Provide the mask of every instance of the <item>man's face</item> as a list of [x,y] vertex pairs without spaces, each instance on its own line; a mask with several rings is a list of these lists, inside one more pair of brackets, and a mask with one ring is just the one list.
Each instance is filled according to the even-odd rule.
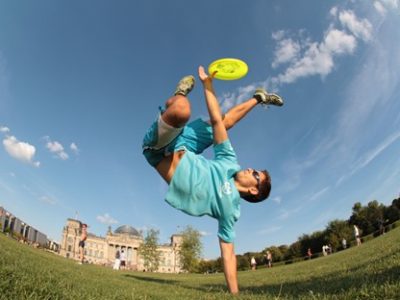
[[261,184],[266,178],[265,174],[262,172],[251,168],[247,168],[238,172],[235,177],[236,181],[238,181],[242,186],[250,188],[257,188],[258,192],[260,190],[260,186]]

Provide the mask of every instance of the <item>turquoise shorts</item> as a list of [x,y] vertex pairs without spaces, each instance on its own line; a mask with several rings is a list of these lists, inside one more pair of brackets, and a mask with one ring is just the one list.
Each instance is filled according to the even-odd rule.
[[143,154],[151,166],[156,167],[163,158],[176,151],[185,150],[200,154],[213,143],[213,135],[211,125],[205,121],[199,118],[189,123],[185,126],[180,134],[167,145],[159,149],[154,148],[159,138],[158,133],[158,118],[161,118],[161,113],[157,119],[148,130],[143,140],[142,148],[143,150]]

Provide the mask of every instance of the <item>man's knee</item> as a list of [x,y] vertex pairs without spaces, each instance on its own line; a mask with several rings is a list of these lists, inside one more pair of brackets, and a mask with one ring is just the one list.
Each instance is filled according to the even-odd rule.
[[191,114],[190,102],[185,96],[177,95],[167,100],[166,105],[167,110],[162,114],[163,120],[169,125],[177,128],[182,127],[189,121]]

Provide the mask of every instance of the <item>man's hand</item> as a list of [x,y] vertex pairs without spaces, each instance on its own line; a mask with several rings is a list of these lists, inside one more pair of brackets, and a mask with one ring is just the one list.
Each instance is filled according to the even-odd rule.
[[236,256],[234,250],[234,244],[232,243],[228,243],[220,239],[219,242],[220,244],[221,254],[223,261],[225,278],[227,283],[228,288],[230,292],[230,293],[235,294],[239,293],[237,277],[237,267]]
[[199,78],[203,83],[208,82],[210,82],[211,83],[214,77],[217,72],[216,70],[213,74],[209,75],[206,73],[203,66],[199,66],[198,71]]

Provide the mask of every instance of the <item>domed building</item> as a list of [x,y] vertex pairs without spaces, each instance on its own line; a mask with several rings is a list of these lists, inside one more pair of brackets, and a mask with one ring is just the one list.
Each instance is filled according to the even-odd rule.
[[[111,267],[114,263],[117,251],[125,253],[126,259],[126,268],[132,270],[137,270],[141,271],[145,270],[144,266],[144,262],[138,251],[139,247],[143,244],[143,238],[142,233],[133,227],[128,225],[121,225],[113,233],[110,226],[105,237],[97,236],[89,232],[85,244],[85,260],[89,263],[99,264]],[[63,228],[60,255],[72,259],[79,260],[79,245],[82,227],[82,222],[74,219],[68,219],[65,227]],[[180,235],[175,234],[171,236],[171,243],[157,246],[160,254],[160,263],[158,272],[173,273],[177,273],[181,272],[178,251],[182,239]]]
[[123,234],[132,236],[136,236],[140,237],[141,236],[140,232],[136,230],[136,229],[131,226],[128,225],[124,225],[119,227],[113,232],[116,234]]

